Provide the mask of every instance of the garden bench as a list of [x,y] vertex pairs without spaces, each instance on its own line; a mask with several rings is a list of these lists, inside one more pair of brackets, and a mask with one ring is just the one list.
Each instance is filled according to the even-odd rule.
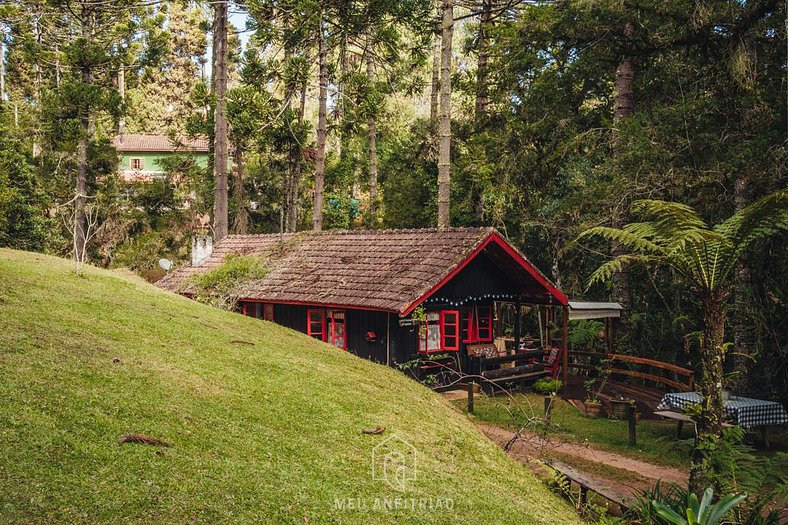
[[620,507],[622,512],[626,511],[631,503],[630,500],[607,486],[572,467],[558,461],[551,461],[548,465],[558,473],[567,478],[570,482],[574,482],[579,488],[580,497],[578,506],[585,504],[587,499],[587,494],[589,490],[614,503]]

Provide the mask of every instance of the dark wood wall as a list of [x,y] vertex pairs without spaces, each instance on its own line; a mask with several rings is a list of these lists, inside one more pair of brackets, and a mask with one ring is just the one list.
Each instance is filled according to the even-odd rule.
[[436,291],[432,296],[447,298],[451,300],[460,300],[470,297],[477,297],[496,294],[516,294],[520,293],[519,287],[483,253],[473,260],[452,279]]
[[[399,318],[397,314],[377,311],[345,309],[346,319],[347,350],[361,357],[383,364],[387,363],[387,349],[390,353],[390,361],[392,365],[406,361],[410,359],[410,353],[416,353],[416,327],[399,327]],[[299,305],[274,304],[274,322],[303,333],[307,333],[307,310],[313,308]],[[375,332],[377,340],[371,341],[367,340],[367,332]],[[387,341],[387,322],[389,326],[388,336],[391,341]]]

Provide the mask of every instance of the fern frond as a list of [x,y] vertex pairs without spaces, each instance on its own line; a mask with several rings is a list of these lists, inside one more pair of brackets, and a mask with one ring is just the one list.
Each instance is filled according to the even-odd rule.
[[648,222],[653,224],[656,230],[666,233],[665,237],[673,236],[668,232],[677,232],[688,229],[709,229],[709,227],[692,207],[680,203],[660,200],[651,200],[645,199],[633,202],[632,207],[632,212],[644,218]]
[[586,290],[597,283],[602,283],[611,280],[613,275],[622,271],[631,266],[638,264],[651,264],[656,263],[658,258],[652,256],[635,254],[624,254],[603,264],[592,273],[587,282]]
[[784,230],[788,229],[788,189],[783,189],[766,196],[734,214],[730,218],[716,226],[714,230],[729,239],[736,248],[735,252],[738,256],[754,242]]
[[601,237],[609,241],[617,242],[634,252],[645,254],[660,254],[664,252],[662,247],[646,238],[623,229],[599,226],[601,227],[595,227],[585,231],[578,236],[577,240],[590,237]]

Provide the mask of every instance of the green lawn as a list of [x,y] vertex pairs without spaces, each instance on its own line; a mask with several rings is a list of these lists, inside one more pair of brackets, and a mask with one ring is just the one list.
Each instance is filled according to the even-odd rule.
[[[587,441],[605,450],[617,452],[627,456],[657,464],[684,468],[688,468],[692,443],[692,429],[685,425],[682,440],[676,440],[676,422],[666,422],[642,419],[637,426],[637,448],[630,447],[628,443],[628,422],[602,418],[591,419],[584,417],[575,407],[557,397],[554,402],[552,419],[553,425],[548,432],[557,439],[580,442]],[[537,417],[542,419],[544,412],[544,397],[530,392],[529,394],[515,394],[513,399],[506,396],[479,396],[475,398],[474,414],[476,420],[512,428],[519,428],[530,418]],[[465,409],[466,401],[456,401],[457,408]],[[534,427],[540,430],[544,427]]]
[[[207,307],[157,289],[135,278],[90,268],[79,278],[66,260],[0,249],[0,523],[272,523],[313,524],[336,523],[535,524],[580,523],[573,511],[525,469],[484,438],[471,422],[434,393],[395,370],[376,365],[276,325]],[[417,449],[417,479],[400,492],[370,477],[372,451],[376,445],[395,433]],[[170,448],[118,443],[119,437],[134,431],[174,443]],[[450,498],[452,510],[421,508],[420,498]],[[337,508],[336,500],[350,499],[368,507],[355,510]],[[387,428],[382,436],[361,435],[361,429],[378,425]],[[375,501],[400,506],[395,510],[378,510]]]

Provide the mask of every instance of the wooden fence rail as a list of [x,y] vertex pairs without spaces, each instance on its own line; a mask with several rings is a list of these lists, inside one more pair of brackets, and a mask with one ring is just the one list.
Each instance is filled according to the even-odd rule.
[[[694,391],[694,379],[695,373],[691,370],[673,364],[651,359],[633,356],[618,354],[578,351],[569,351],[569,357],[587,357],[591,360],[607,360],[605,367],[613,375],[618,375],[648,380],[663,384],[681,391]],[[673,373],[679,376],[686,378],[686,382],[669,378],[662,375],[624,368],[616,367],[615,363],[631,363],[654,368],[660,370]],[[599,364],[570,362],[568,366],[572,368],[587,370],[594,370],[599,369]]]

